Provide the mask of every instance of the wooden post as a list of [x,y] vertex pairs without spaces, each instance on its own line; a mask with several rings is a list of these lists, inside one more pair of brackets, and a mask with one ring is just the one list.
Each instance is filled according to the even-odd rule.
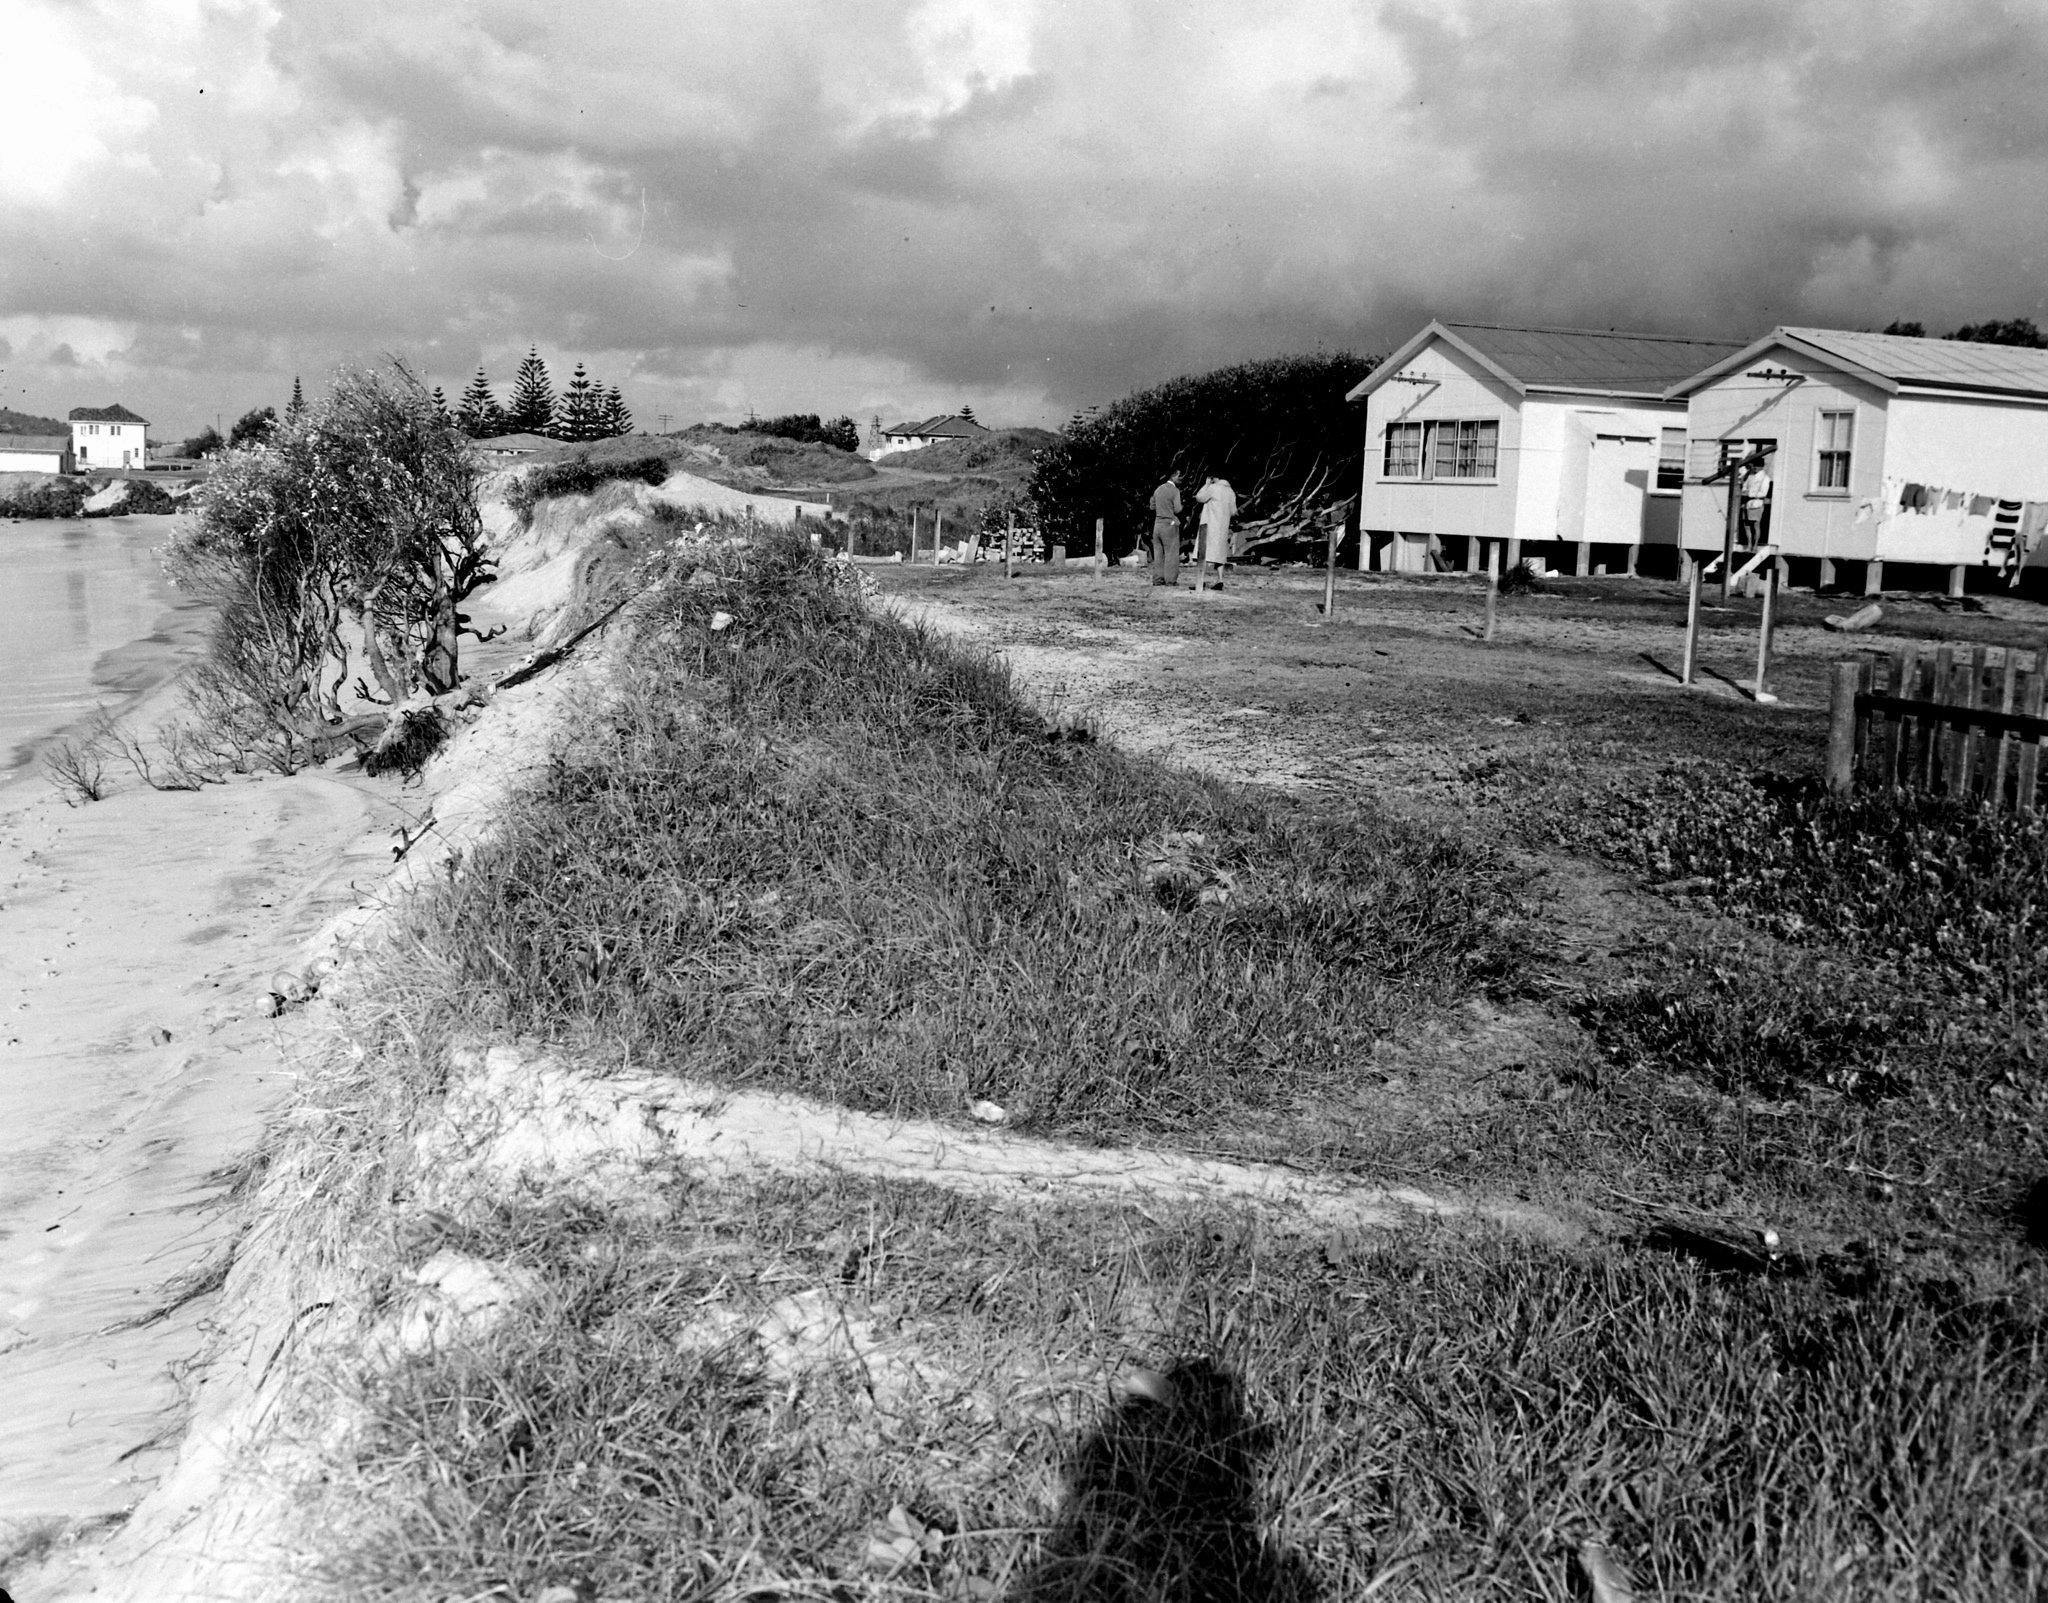
[[1728,503],[1724,529],[1724,544],[1721,586],[1721,604],[1725,607],[1730,599],[1733,573],[1735,566],[1733,559],[1740,512],[1740,494],[1736,477],[1731,468],[1727,481]]
[[1007,579],[1015,577],[1014,558],[1014,511],[1006,513],[1006,522],[1004,540],[1004,574]]
[[[2028,736],[2021,745],[2017,760],[2016,811],[2033,812],[2039,767],[2040,749],[2038,737]],[[2034,652],[2034,665],[2022,698],[2022,712],[2031,717],[2039,717],[2043,711],[2044,691],[2048,691],[2048,641],[2044,641]]]
[[1591,572],[1591,542],[1582,540],[1577,543],[1575,570],[1574,576],[1581,577],[1589,576]]
[[1326,556],[1325,594],[1323,608],[1325,622],[1333,621],[1335,614],[1336,586],[1335,574],[1342,529],[1341,524],[1333,523],[1327,539]]
[[1484,629],[1483,640],[1490,643],[1495,636],[1497,605],[1500,576],[1500,549],[1498,541],[1489,547]]
[[1957,564],[1950,567],[1949,573],[1948,596],[1952,599],[1959,599],[1964,595],[1965,575],[1965,565]]
[[914,565],[917,557],[918,547],[918,517],[917,508],[913,505],[910,509],[910,540],[908,561]]
[[938,565],[940,552],[942,548],[943,528],[943,511],[941,507],[935,506],[934,541],[934,566]]
[[[1946,777],[1949,740],[1952,732],[1945,721],[1929,720],[1926,740],[1915,787],[1929,792]],[[1935,654],[1931,700],[1938,706],[1945,706],[1952,702],[1955,650],[1953,644],[1940,644]]]
[[[2009,733],[2001,730],[1997,743],[1992,771],[1987,783],[1987,792],[1994,810],[2004,809],[2006,803],[2007,778],[2011,769],[2014,741]],[[2001,688],[1998,706],[2001,713],[2010,714],[2014,707],[2018,661],[2018,651],[2008,645],[2004,650]]]
[[1094,528],[1094,554],[1095,562],[1094,577],[1100,579],[1106,567],[1104,541],[1104,519],[1096,518]]
[[1777,558],[1771,557],[1763,563],[1762,574],[1764,587],[1759,628],[1754,698],[1758,704],[1774,704],[1778,698],[1769,692],[1766,684],[1771,653],[1775,598],[1777,590]]
[[1626,549],[1626,575],[1632,578],[1636,577],[1638,573],[1639,557],[1641,547],[1639,542],[1631,542]]
[[[1910,787],[1917,721],[1896,713],[1889,716],[1886,743],[1886,782],[1888,787]],[[1890,694],[1897,699],[1909,701],[1917,697],[1920,669],[1917,644],[1909,643],[1895,654],[1892,661]]]
[[1867,597],[1882,594],[1883,582],[1883,560],[1874,558],[1866,563],[1864,593]]
[[1519,538],[1510,538],[1507,542],[1505,564],[1506,568],[1511,569],[1517,566],[1522,561],[1521,550],[1521,542]]
[[1816,591],[1824,591],[1833,587],[1836,581],[1835,563],[1832,558],[1822,557],[1819,561],[1819,572],[1816,587]]
[[1688,561],[1688,599],[1687,628],[1682,667],[1681,684],[1688,687],[1694,683],[1702,593],[1704,564],[1694,558]]
[[[1979,728],[1973,723],[1965,727],[1957,744],[1958,758],[1953,789],[1960,796],[1967,797],[1978,789],[1978,775],[1981,764],[1983,737]],[[1964,669],[1967,675],[1962,698],[1962,705],[1974,710],[1984,706],[1983,682],[1988,654],[1987,648],[1980,645],[1968,654]]]
[[1464,557],[1465,572],[1476,575],[1480,570],[1480,547],[1482,543],[1479,536],[1467,536]]
[[1855,661],[1843,661],[1833,665],[1831,679],[1830,715],[1827,754],[1827,787],[1834,795],[1848,795],[1853,788],[1856,735],[1856,699],[1861,668]]

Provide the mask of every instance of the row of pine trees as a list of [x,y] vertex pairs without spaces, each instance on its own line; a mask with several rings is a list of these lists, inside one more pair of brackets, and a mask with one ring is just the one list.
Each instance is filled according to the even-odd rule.
[[556,396],[548,369],[533,347],[514,376],[510,405],[500,405],[482,365],[452,410],[438,386],[433,396],[458,427],[475,439],[511,433],[532,433],[567,441],[590,441],[631,434],[634,422],[617,385],[608,387],[588,375],[579,361],[561,397]]

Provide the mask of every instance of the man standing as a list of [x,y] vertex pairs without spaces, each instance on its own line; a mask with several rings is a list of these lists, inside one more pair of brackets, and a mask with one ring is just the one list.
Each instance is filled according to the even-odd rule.
[[1180,556],[1180,535],[1179,518],[1182,507],[1181,495],[1170,473],[1161,482],[1150,497],[1153,514],[1152,536],[1152,584],[1171,586],[1177,584]]
[[1759,455],[1741,478],[1740,491],[1742,503],[1741,520],[1745,543],[1752,547],[1766,543],[1768,519],[1773,487],[1772,479],[1767,466],[1769,458]]
[[1203,506],[1197,559],[1212,569],[1215,587],[1220,588],[1224,568],[1230,561],[1231,523],[1237,509],[1234,490],[1227,480],[1219,476],[1208,479],[1195,497]]

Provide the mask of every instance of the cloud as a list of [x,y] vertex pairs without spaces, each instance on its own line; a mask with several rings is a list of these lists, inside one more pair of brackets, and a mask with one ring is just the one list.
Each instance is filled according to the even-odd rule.
[[503,381],[528,344],[622,384],[642,420],[740,408],[912,412],[972,402],[983,414],[1038,422],[1192,367],[1318,345],[1385,350],[1429,314],[1746,335],[1783,320],[1873,326],[1903,315],[1939,328],[1986,316],[2043,315],[2036,226],[2048,189],[2048,13],[1981,0],[1728,0],[1711,8],[1675,0],[1265,0],[886,0],[856,8],[793,0],[618,0],[601,8],[528,0],[431,7],[391,0],[15,0],[30,64],[1,113],[0,232],[0,303],[10,308],[8,388],[69,405],[59,345],[150,415],[235,413],[344,358],[398,350],[453,392],[482,361]]

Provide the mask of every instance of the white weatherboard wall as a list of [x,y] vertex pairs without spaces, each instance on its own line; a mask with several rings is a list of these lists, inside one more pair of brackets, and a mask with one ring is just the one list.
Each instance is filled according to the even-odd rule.
[[72,422],[74,455],[80,467],[107,468],[142,467],[146,465],[146,425],[77,420]]
[[[1397,533],[1411,538],[1398,541],[1390,554],[1395,567],[1415,572],[1422,567],[1421,548],[1429,534],[1513,538],[1521,438],[1520,397],[1510,388],[1437,339],[1402,366],[1402,376],[1383,385],[1369,396],[1362,480],[1360,528],[1373,533]],[[1387,425],[1449,419],[1499,421],[1498,475],[1492,480],[1389,480],[1383,475]]]
[[2040,404],[1904,394],[1891,398],[1883,476],[1890,500],[1877,522],[1876,555],[1885,560],[1954,566],[2002,562],[1986,548],[1986,519],[1925,515],[1897,509],[1897,488],[1908,482],[2015,500],[2048,501],[2048,408]]
[[[1772,465],[1771,539],[1790,556],[1865,560],[1876,554],[1883,478],[1893,471],[1887,463],[1890,416],[1898,399],[1823,362],[1781,346],[1691,395],[1688,412],[1689,456],[1683,499],[1683,542],[1689,551],[1720,551],[1726,534],[1726,482],[1708,485],[1690,482],[1718,465],[1718,440],[1774,438],[1779,444]],[[1848,491],[1822,491],[1816,485],[1818,418],[1822,411],[1852,411],[1855,419]],[[1747,376],[1766,367],[1800,374],[1799,383]]]
[[1521,540],[1642,544],[1658,522],[1660,496],[1654,487],[1662,429],[1686,427],[1686,409],[1675,403],[1612,403],[1579,396],[1527,395],[1521,409],[1521,451],[1514,534]]
[[0,450],[0,472],[31,472],[56,474],[62,471],[62,452],[20,451]]

